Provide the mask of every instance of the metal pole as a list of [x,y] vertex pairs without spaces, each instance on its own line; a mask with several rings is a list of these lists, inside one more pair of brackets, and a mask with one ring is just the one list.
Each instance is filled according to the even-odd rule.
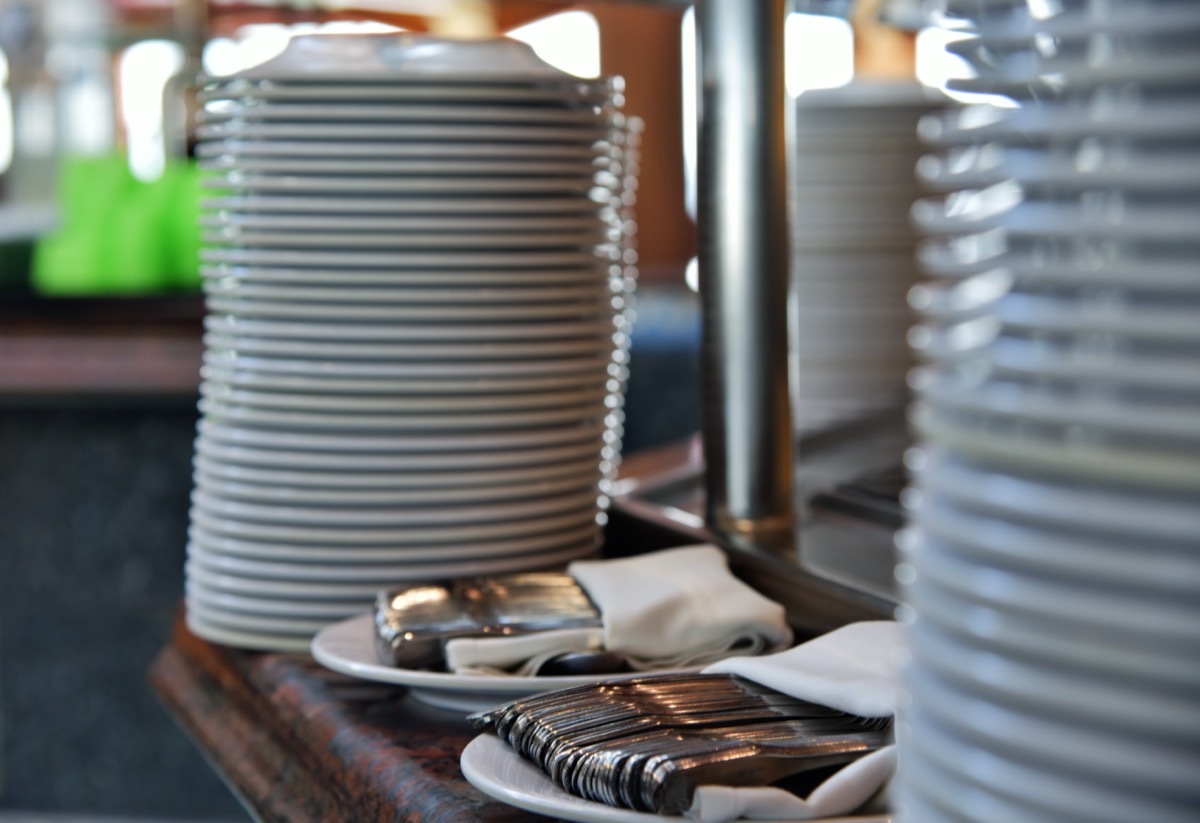
[[697,221],[700,283],[704,325],[703,354],[704,437],[709,526],[719,535],[752,542],[792,532],[793,432],[789,399],[788,339],[789,245],[786,102],[783,29],[789,0],[699,0],[696,6],[700,94]]

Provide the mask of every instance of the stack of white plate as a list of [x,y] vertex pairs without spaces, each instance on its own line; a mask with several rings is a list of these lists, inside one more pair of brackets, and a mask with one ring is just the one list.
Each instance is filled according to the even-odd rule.
[[917,238],[908,217],[913,202],[922,194],[913,170],[922,152],[916,129],[920,116],[947,105],[947,98],[914,83],[860,81],[835,89],[806,91],[797,98],[795,219],[793,239],[793,267],[795,272],[797,395],[795,418],[800,431],[818,430],[835,422],[902,407],[908,398],[904,375],[913,362],[903,342],[911,320],[904,295],[919,280],[913,251]]
[[505,40],[456,42],[406,35],[297,37],[281,56],[243,74],[208,84],[199,152],[215,193],[205,209],[204,285],[208,307],[187,567],[187,621],[194,632],[210,640],[251,648],[305,651],[314,632],[330,622],[364,611],[380,588],[421,580],[553,567],[598,550],[607,485],[619,455],[631,292],[634,274],[629,210],[636,132],[621,116],[618,83],[569,77],[539,61],[525,45]]
[[1069,0],[1036,6],[1017,0],[944,0],[945,10],[970,24],[975,34],[955,47],[979,73],[962,87],[1012,96],[1013,109],[973,107],[922,121],[922,132],[940,148],[920,165],[923,179],[948,195],[917,204],[914,217],[931,236],[920,255],[932,281],[912,293],[923,319],[911,337],[925,365],[913,375],[918,397],[912,413],[922,443],[910,455],[912,525],[900,538],[912,661],[907,671],[911,702],[901,717],[900,817],[905,821],[1195,821],[1200,802],[1200,301],[1200,5],[1186,0]]

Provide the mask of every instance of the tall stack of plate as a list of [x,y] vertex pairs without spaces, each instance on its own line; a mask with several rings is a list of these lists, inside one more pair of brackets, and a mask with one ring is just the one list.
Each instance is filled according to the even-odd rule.
[[835,422],[901,408],[907,400],[905,373],[913,363],[903,341],[912,319],[904,295],[919,280],[913,252],[917,237],[907,216],[913,203],[922,193],[913,170],[923,150],[916,134],[919,117],[948,103],[946,98],[915,83],[859,81],[839,88],[806,91],[797,98],[795,219],[792,249],[795,274],[797,387],[795,417],[800,431],[820,430]]
[[369,608],[376,590],[418,580],[553,567],[598,550],[607,485],[619,456],[633,266],[632,179],[637,130],[620,115],[620,85],[616,80],[580,80],[545,65],[525,45],[508,40],[454,41],[404,34],[298,37],[281,56],[240,75],[208,84],[199,150],[214,196],[205,205],[204,285],[208,309],[186,577],[187,620],[192,630],[209,640],[250,648],[303,651],[321,626]]
[[922,162],[921,175],[947,197],[918,204],[913,216],[930,236],[920,255],[931,281],[912,295],[923,318],[911,337],[925,364],[916,374],[913,416],[922,444],[910,456],[912,525],[900,538],[911,656],[907,679],[912,703],[901,715],[898,804],[904,821],[1190,821],[1200,808],[1200,309],[1200,3],[1184,0],[1065,0],[1051,5],[1004,0],[943,0],[944,10],[974,32],[955,47],[979,73],[962,88],[1010,95],[1016,108],[973,107],[923,120],[922,131],[939,150]]

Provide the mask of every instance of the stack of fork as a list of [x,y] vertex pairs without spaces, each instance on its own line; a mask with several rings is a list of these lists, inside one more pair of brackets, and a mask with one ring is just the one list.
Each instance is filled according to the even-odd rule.
[[661,814],[683,814],[690,807],[695,789],[700,785],[761,786],[809,771],[848,763],[891,742],[891,718],[863,718],[789,696],[735,675],[698,673],[661,675],[600,682],[531,696],[469,718],[476,727],[493,731],[570,793],[608,805]]

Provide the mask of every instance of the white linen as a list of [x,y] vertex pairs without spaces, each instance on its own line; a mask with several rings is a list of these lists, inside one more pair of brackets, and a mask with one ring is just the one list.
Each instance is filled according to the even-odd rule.
[[755,655],[786,647],[793,639],[784,608],[733,576],[723,551],[710,544],[669,549],[622,559],[572,562],[567,569],[593,601],[601,616],[602,630],[563,630],[510,637],[455,639],[445,643],[446,667],[458,673],[488,672],[531,675],[544,660],[559,653],[602,648],[624,655],[635,670],[655,670],[701,666],[734,655]]
[[[855,714],[874,717],[893,716],[901,697],[900,667],[905,649],[900,625],[890,621],[866,621],[848,625],[777,654],[753,658],[731,658],[711,665],[703,671],[734,673],[793,696]],[[696,792],[687,816],[708,823],[722,823],[739,819],[803,820],[849,814],[885,790],[895,765],[894,746],[885,747],[846,766],[828,778],[805,799],[778,787],[756,787],[702,786]]]

